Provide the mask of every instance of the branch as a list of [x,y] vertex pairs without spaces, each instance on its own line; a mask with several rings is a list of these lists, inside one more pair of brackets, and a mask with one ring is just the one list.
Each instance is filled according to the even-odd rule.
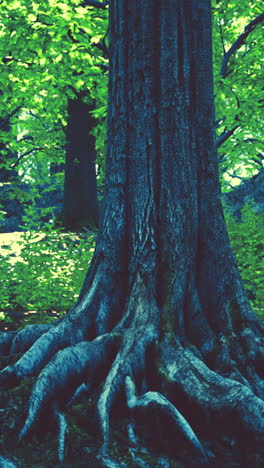
[[224,79],[228,74],[228,63],[231,56],[244,44],[245,40],[248,36],[255,28],[257,25],[264,21],[264,13],[262,13],[253,20],[245,27],[243,32],[229,49],[224,55],[221,68],[220,74]]
[[16,141],[19,142],[19,143],[25,141],[26,141],[30,140],[28,141],[33,141],[34,139],[32,136],[28,135],[27,135],[23,137]]
[[248,138],[242,141],[245,141],[243,142],[257,143],[264,144],[264,141],[259,139],[253,138]]
[[237,171],[235,171],[232,173],[231,173],[228,171],[225,172],[233,179],[234,178],[238,179],[242,181],[245,180],[245,177],[238,175],[237,176]]
[[104,57],[108,58],[109,56],[109,50],[104,41],[100,41],[102,42],[93,42],[92,45],[97,48],[103,52]]
[[215,121],[215,129],[216,129],[225,122],[226,118],[226,116],[222,117],[224,118],[220,118]]
[[109,71],[109,67],[107,65],[103,64],[98,64],[98,67],[105,73]]
[[217,23],[219,24],[220,33],[221,41],[223,52],[224,56],[226,53],[226,51],[224,41],[223,29],[222,28],[221,22]]
[[15,108],[14,111],[13,110],[10,114],[9,113],[7,117],[0,122],[0,128],[4,128],[9,122],[12,116],[18,112],[21,108],[21,106],[19,106]]
[[262,168],[263,168],[263,163],[259,160],[258,159],[253,157],[252,160],[254,162],[259,166]]
[[36,147],[38,148],[33,148],[27,151],[21,155],[19,157],[16,161],[11,167],[11,169],[12,169],[16,168],[22,159],[23,158],[28,155],[32,153],[33,152],[37,151],[42,150],[45,148],[43,147]]
[[98,2],[100,1],[94,0],[84,0],[83,2],[78,5],[79,6],[92,6],[101,9],[106,9],[108,5],[108,3]]
[[252,161],[253,161],[258,164],[261,168],[263,168],[264,154],[263,155],[260,151],[255,158],[254,156],[252,159]]
[[[225,153],[221,154],[219,154],[218,159],[218,163],[220,164],[226,161],[227,159],[227,154]],[[225,168],[220,169],[223,171],[225,171]]]
[[218,138],[217,141],[217,148],[218,148],[231,136],[232,136],[236,129],[240,127],[240,125],[236,125],[236,126],[231,129],[232,130],[226,130],[226,128]]

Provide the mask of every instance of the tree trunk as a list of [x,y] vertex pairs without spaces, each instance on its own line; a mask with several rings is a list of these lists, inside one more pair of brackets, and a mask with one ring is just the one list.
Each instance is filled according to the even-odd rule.
[[[17,158],[17,155],[12,153],[6,146],[5,142],[0,141],[0,182],[7,183],[11,183],[18,180],[18,174],[16,170],[12,168],[12,163],[14,164]],[[12,113],[6,117],[0,117],[0,131],[9,134],[11,139],[11,127],[10,120],[13,114]],[[7,167],[7,161],[10,162]],[[0,97],[2,93],[0,90]]]
[[[98,412],[103,442],[101,454],[103,466],[120,466],[107,458],[110,435],[110,412],[116,399],[128,409],[130,449],[133,465],[146,466],[138,459],[137,448],[143,443],[136,437],[152,436],[159,440],[159,449],[174,458],[192,457],[192,467],[197,460],[204,466],[209,463],[215,448],[215,439],[222,440],[224,436],[238,445],[245,434],[255,443],[264,438],[263,327],[251,310],[231,251],[221,206],[215,147],[210,4],[208,0],[168,0],[165,4],[152,0],[138,1],[112,0],[110,8],[110,58],[106,193],[104,208],[95,254],[77,303],[65,318],[47,331],[40,328],[26,329],[13,338],[5,338],[2,345],[16,353],[34,343],[18,362],[1,372],[2,385],[15,385],[24,377],[39,373],[30,401],[28,417],[20,436],[27,433],[44,407],[57,400],[61,404],[71,397],[72,388],[84,382],[89,384],[89,390],[104,382],[98,402]],[[62,460],[63,436],[60,454]]]
[[95,120],[90,112],[94,110],[94,106],[84,103],[80,97],[76,99],[69,99],[68,104],[67,143],[65,170],[64,199],[63,219],[63,223],[65,227],[71,230],[77,230],[84,226],[92,230],[97,229],[99,222],[99,210],[97,194],[95,163],[96,156],[95,149],[95,138],[91,133],[95,124]]

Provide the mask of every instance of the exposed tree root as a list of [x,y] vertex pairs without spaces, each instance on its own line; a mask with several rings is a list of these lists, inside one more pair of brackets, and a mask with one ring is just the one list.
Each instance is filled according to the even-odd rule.
[[0,456],[0,468],[18,468],[18,465],[14,462],[12,460],[5,458],[7,457]]
[[165,397],[158,392],[149,391],[139,397],[136,396],[136,387],[131,377],[127,376],[126,379],[126,390],[128,407],[130,408],[135,416],[140,413],[147,421],[150,417],[152,421],[162,419],[165,417],[172,433],[180,432],[183,436],[188,445],[200,461],[204,463],[208,463],[208,458],[205,450],[189,424],[179,411],[175,407],[172,403],[168,401]]
[[124,320],[128,322],[129,327],[125,330],[119,352],[105,381],[98,403],[98,411],[101,424],[103,440],[102,455],[107,451],[109,440],[109,415],[112,404],[120,390],[125,387],[125,379],[127,375],[143,378],[146,364],[145,360],[147,348],[153,344],[158,338],[159,312],[156,302],[153,297],[149,292],[141,279],[138,277],[135,282],[127,308]]
[[82,342],[78,344],[59,351],[40,373],[32,392],[29,403],[28,417],[19,437],[24,437],[28,432],[31,427],[36,421],[40,413],[49,402],[55,401],[63,408],[70,399],[78,386],[84,381],[91,382],[93,386],[100,381],[106,373],[117,349],[117,344],[119,340],[119,333],[114,333],[103,335],[90,342]]
[[0,355],[2,356],[7,355],[10,353],[10,349],[12,342],[14,338],[17,334],[16,332],[3,332],[1,333],[0,334]]
[[65,347],[71,343],[69,327],[66,319],[65,322],[62,322],[41,335],[13,366],[8,366],[0,372],[0,386],[17,385],[23,378],[36,375],[58,350]]
[[[117,468],[125,465],[112,459],[108,450],[111,432],[110,425],[110,414],[114,401],[121,398],[127,408],[130,420],[128,428],[128,442],[130,454],[135,466],[150,467],[138,451],[138,421],[148,421],[147,432],[159,432],[161,425],[169,427],[171,438],[182,440],[194,459],[206,465],[212,454],[205,447],[202,441],[206,440],[205,431],[194,421],[198,413],[210,427],[219,422],[223,425],[232,420],[232,437],[236,437],[237,426],[257,440],[264,438],[264,403],[260,397],[263,393],[263,383],[260,370],[264,355],[261,340],[246,329],[238,336],[222,337],[214,359],[211,359],[211,370],[204,362],[204,340],[200,341],[202,350],[190,343],[189,349],[181,345],[174,333],[166,331],[165,336],[160,336],[160,311],[153,293],[138,274],[134,281],[124,314],[112,331],[98,336],[91,341],[87,341],[87,327],[83,312],[94,314],[88,307],[93,307],[94,290],[78,304],[78,308],[51,327],[29,327],[15,336],[4,334],[2,350],[9,346],[13,352],[22,351],[31,346],[14,365],[6,367],[0,374],[0,383],[3,387],[17,385],[21,379],[38,374],[29,402],[28,415],[19,437],[26,436],[45,409],[53,414],[58,424],[59,436],[58,458],[62,464],[64,458],[67,423],[63,410],[73,402],[77,395],[83,391],[89,392],[103,384],[97,407],[103,443],[99,457],[103,466]],[[99,300],[104,312],[100,317],[108,323],[97,325],[97,333],[108,328],[111,321],[109,306]],[[167,458],[160,458],[156,466],[170,466]],[[150,366],[152,377],[147,376]],[[153,389],[153,374],[155,383]]]
[[64,459],[65,449],[65,440],[67,428],[67,422],[64,414],[57,409],[57,405],[54,405],[54,412],[58,425],[59,438],[58,457],[60,463],[63,463]]
[[26,326],[23,330],[19,331],[13,340],[11,345],[10,352],[11,354],[16,353],[20,353],[25,351],[30,348],[37,339],[42,335],[51,329],[52,325],[54,328],[54,324],[43,324],[41,325],[30,325]]
[[[2,349],[4,355],[8,352],[14,353],[27,350],[17,362],[12,366],[8,366],[0,372],[0,387],[7,388],[18,384],[23,378],[37,375],[53,356],[59,350],[78,343],[86,339],[92,324],[95,313],[91,304],[100,281],[101,268],[98,268],[98,272],[94,277],[94,282],[88,294],[81,300],[76,305],[67,315],[55,321],[53,325],[38,325],[28,326],[22,331],[15,334],[10,334],[4,333],[0,334],[0,349]],[[88,307],[89,313],[85,313]]]
[[200,410],[208,423],[208,421],[229,419],[231,414],[234,424],[241,424],[245,431],[255,436],[264,438],[264,402],[253,393],[247,386],[229,378],[225,378],[210,369],[188,349],[183,349],[176,341],[173,346],[166,338],[163,342],[161,348],[161,371],[167,392],[175,399],[175,395],[180,394],[186,398],[186,405],[188,401],[192,407]]

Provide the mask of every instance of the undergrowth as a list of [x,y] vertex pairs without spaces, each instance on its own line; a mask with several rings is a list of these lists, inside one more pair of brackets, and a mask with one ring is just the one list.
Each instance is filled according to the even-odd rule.
[[48,228],[42,231],[30,230],[22,233],[20,238],[15,247],[11,244],[5,246],[5,251],[0,266],[0,275],[1,279],[0,290],[0,319],[8,321],[13,314],[25,311],[41,311],[62,313],[67,311],[78,296],[84,277],[93,254],[95,244],[94,237],[83,232],[79,233],[66,233],[54,228]]
[[[28,311],[37,312],[38,322],[46,322],[52,320],[52,310],[58,314],[66,312],[77,298],[95,247],[95,237],[86,232],[74,233],[66,233],[48,224],[43,230],[29,230],[21,233],[21,238],[17,243],[17,254],[11,244],[5,246],[5,253],[0,264],[0,320],[7,324],[21,313]],[[242,210],[240,223],[235,219],[226,208],[225,213],[230,239],[247,292],[252,305],[257,314],[264,318],[264,213],[256,214],[250,204],[246,204]]]
[[234,254],[250,301],[253,308],[258,315],[264,318],[264,213],[256,213],[252,204],[246,203],[241,211],[241,218],[239,222],[232,216],[227,207],[225,214],[229,236]]

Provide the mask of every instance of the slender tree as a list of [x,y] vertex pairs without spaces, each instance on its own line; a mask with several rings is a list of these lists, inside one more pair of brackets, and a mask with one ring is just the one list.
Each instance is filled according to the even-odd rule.
[[[9,182],[15,179],[17,179],[18,175],[16,170],[11,167],[7,167],[10,165],[6,163],[11,161],[14,166],[18,155],[12,153],[6,146],[6,142],[0,140],[0,182]],[[18,112],[20,108],[16,108],[15,110],[8,115],[4,117],[0,117],[0,130],[5,136],[10,135],[11,126],[10,124],[10,120],[14,114]],[[0,96],[3,94],[0,90]]]
[[[220,201],[215,137],[211,45],[211,8],[209,0],[169,0],[165,2],[112,0],[110,4],[110,55],[106,195],[95,254],[78,300],[69,313],[53,326],[27,328],[13,337],[2,335],[2,349],[6,352],[21,352],[29,348],[15,364],[1,371],[1,386],[15,385],[27,376],[38,375],[30,400],[27,420],[21,432],[21,437],[27,433],[45,408],[54,408],[56,401],[61,406],[71,398],[73,390],[83,382],[90,384],[89,391],[103,382],[98,402],[98,413],[103,439],[102,455],[106,456],[110,435],[110,411],[118,396],[121,404],[129,409],[129,436],[137,444],[134,431],[142,414],[149,425],[146,431],[148,435],[157,431],[175,447],[175,440],[184,441],[189,453],[205,465],[210,457],[205,439],[212,451],[216,431],[237,441],[245,433],[255,441],[264,434],[263,327],[251,310],[231,251]],[[181,445],[173,449],[179,453]]]

